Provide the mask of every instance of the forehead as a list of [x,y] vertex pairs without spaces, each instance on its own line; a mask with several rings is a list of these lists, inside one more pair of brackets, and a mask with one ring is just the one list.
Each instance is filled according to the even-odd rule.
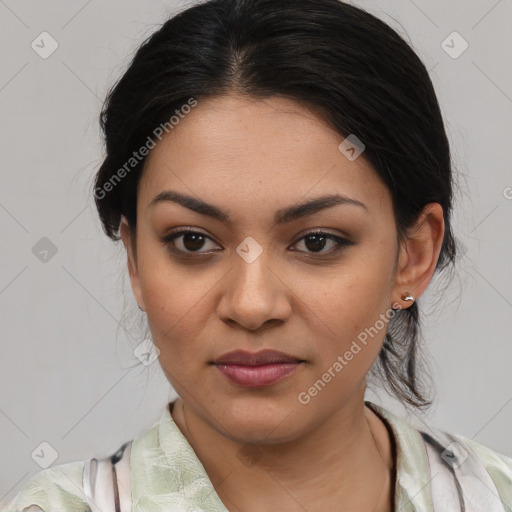
[[390,197],[384,184],[363,156],[350,160],[338,147],[344,138],[313,112],[290,99],[274,97],[265,100],[236,96],[223,96],[198,101],[197,105],[176,124],[149,153],[140,186],[138,201],[141,208],[147,208],[152,199],[164,190],[169,189],[197,196],[210,203],[229,206],[230,210],[267,207],[275,211],[284,205],[327,194],[339,193],[363,202],[375,213],[390,207]]

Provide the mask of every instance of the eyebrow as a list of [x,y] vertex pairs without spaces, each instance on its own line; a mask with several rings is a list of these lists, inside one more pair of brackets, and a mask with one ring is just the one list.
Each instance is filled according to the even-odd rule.
[[[368,209],[365,204],[357,200],[343,195],[334,194],[319,197],[306,202],[281,209],[277,211],[274,216],[274,222],[276,225],[283,224],[308,216],[312,215],[322,210],[340,205],[346,205],[358,207],[369,213]],[[203,201],[197,198],[170,190],[164,190],[152,199],[147,208],[153,208],[158,204],[164,202],[173,202],[181,205],[199,214],[208,216],[229,225],[233,223],[228,213],[216,206]]]

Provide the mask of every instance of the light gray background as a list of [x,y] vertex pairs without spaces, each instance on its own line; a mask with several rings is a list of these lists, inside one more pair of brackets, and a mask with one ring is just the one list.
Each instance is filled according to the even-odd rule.
[[[129,287],[121,245],[117,248],[102,234],[88,187],[101,161],[102,151],[97,118],[107,88],[119,77],[138,45],[184,2],[127,0],[122,2],[0,0],[0,106],[1,110],[0,267],[0,378],[0,501],[11,498],[32,474],[42,470],[30,455],[45,441],[59,453],[53,465],[109,454],[159,420],[164,404],[175,396],[156,362],[147,368],[132,354],[139,341],[137,330],[131,337],[119,323],[131,327],[140,317]],[[383,0],[354,2],[382,18],[410,40],[431,73],[445,119],[461,189],[456,197],[454,227],[464,253],[451,288],[440,297],[435,295],[435,282],[419,303],[426,313],[424,335],[437,387],[437,400],[428,414],[407,415],[398,403],[380,392],[367,396],[420,426],[426,424],[464,435],[512,456],[512,337],[512,221],[512,176],[510,165],[512,95],[511,40],[512,1],[471,1]],[[43,30],[49,32],[60,46],[48,59],[42,59],[30,46]],[[440,45],[455,30],[470,44],[467,50],[455,60]],[[31,250],[42,237],[50,238],[58,252],[44,264]],[[123,310],[131,317],[127,323],[122,317]]]

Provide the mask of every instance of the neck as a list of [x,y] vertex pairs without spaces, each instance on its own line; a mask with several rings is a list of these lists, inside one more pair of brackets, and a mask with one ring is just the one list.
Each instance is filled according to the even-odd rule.
[[331,502],[343,503],[343,510],[371,510],[378,503],[383,504],[373,510],[391,511],[392,502],[394,460],[391,441],[386,427],[377,415],[364,406],[364,394],[358,394],[341,409],[337,411],[316,429],[288,442],[276,444],[243,445],[224,436],[205,422],[178,399],[172,410],[173,419],[189,442],[203,465],[221,500],[232,505],[235,510],[254,510],[254,503],[260,503],[258,510],[276,510],[276,503],[286,510],[320,510]]

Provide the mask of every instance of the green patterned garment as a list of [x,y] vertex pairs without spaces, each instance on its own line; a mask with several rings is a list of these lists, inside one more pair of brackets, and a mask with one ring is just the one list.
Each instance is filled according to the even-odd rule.
[[[131,476],[132,512],[172,512],[195,511],[228,512],[216,493],[203,466],[190,445],[177,426],[167,405],[159,422],[133,441],[130,460]],[[389,424],[394,437],[397,456],[395,494],[396,512],[434,512],[430,485],[431,479],[428,458],[421,435],[414,427],[381,406],[365,401],[367,405]],[[82,475],[84,461],[76,461],[46,469],[33,476],[11,502],[2,508],[2,512],[90,512],[83,492]],[[456,436],[469,446],[480,460],[494,482],[505,511],[512,512],[512,459],[466,437]]]

